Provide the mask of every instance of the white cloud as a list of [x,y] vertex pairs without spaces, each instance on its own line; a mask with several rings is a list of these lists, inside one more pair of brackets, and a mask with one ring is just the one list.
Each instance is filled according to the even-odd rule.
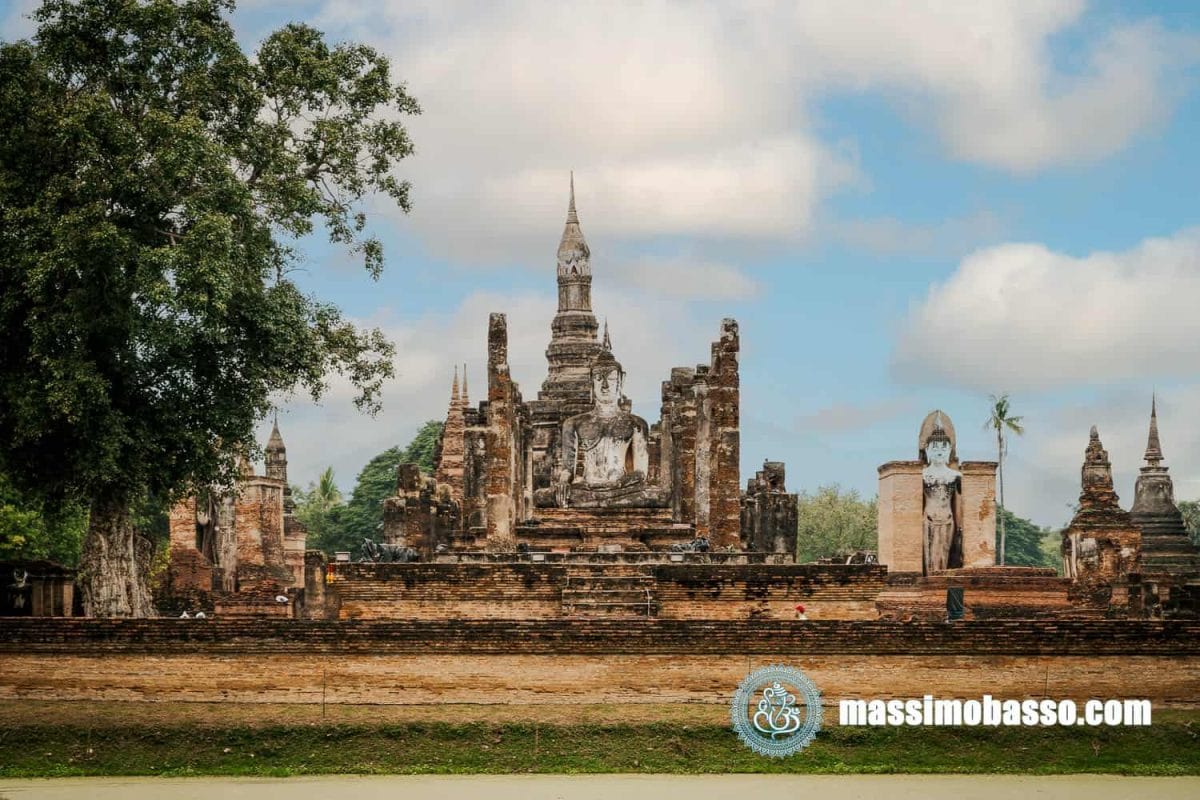
[[836,403],[796,418],[796,426],[800,431],[834,435],[857,432],[870,428],[882,422],[889,421],[903,415],[912,415],[917,407],[913,400],[905,398],[894,398],[866,404]]
[[[1146,21],[1085,24],[1082,2],[916,3],[883,0],[793,3],[684,3],[665,0],[624,4],[411,2],[403,3],[327,0],[315,23],[340,35],[374,43],[386,52],[426,112],[410,124],[419,153],[401,169],[416,187],[411,223],[437,253],[464,261],[529,263],[552,225],[561,218],[567,170],[577,170],[581,211],[590,234],[610,243],[676,235],[707,240],[796,241],[811,233],[821,199],[860,178],[853,145],[823,141],[809,111],[821,97],[844,92],[879,91],[938,134],[953,157],[1018,172],[1110,155],[1161,118],[1170,109],[1175,74],[1197,59],[1197,43]],[[1050,47],[1052,39],[1079,31],[1080,45]]]
[[1187,378],[1200,373],[1200,314],[1196,314],[1200,290],[1200,229],[1191,229],[1167,238],[1147,240],[1123,253],[1096,252],[1080,259],[1052,251],[1039,244],[1007,244],[978,251],[966,258],[948,280],[931,288],[927,297],[908,317],[893,355],[893,373],[909,382],[933,381],[981,391],[1036,390],[1073,385],[1094,385],[1117,381]]
[[[1150,405],[1149,390],[1138,389],[1108,392],[1095,400],[1043,409],[1038,407],[1018,409],[1024,413],[1025,436],[1011,438],[1005,473],[1007,505],[1018,515],[1030,517],[1041,525],[1061,526],[1069,520],[1080,493],[1080,471],[1091,425],[1095,424],[1112,463],[1114,483],[1122,508],[1129,509],[1134,501],[1134,486],[1146,446]],[[1192,423],[1200,413],[1200,383],[1176,385],[1158,393],[1159,427],[1163,450],[1173,479],[1177,500],[1200,500],[1200,428]]]
[[684,257],[661,258],[649,257],[630,262],[622,262],[606,270],[605,280],[610,278],[615,284],[647,291],[655,295],[682,300],[744,300],[753,298],[758,294],[759,286],[754,280],[736,267],[718,262],[696,261]]
[[983,240],[996,239],[1007,224],[1001,216],[989,211],[979,211],[965,216],[948,219],[932,224],[910,223],[893,216],[860,219],[830,220],[820,225],[820,234],[879,255],[935,256],[946,255],[961,255]]

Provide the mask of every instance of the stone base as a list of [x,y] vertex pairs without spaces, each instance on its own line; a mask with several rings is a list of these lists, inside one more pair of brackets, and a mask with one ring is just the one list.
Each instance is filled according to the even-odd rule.
[[688,543],[695,538],[695,526],[673,523],[671,509],[640,508],[636,509],[571,509],[549,508],[538,510],[536,518],[518,526],[516,532],[518,541],[536,550],[591,550],[615,548],[626,550],[664,550],[676,543]]
[[949,588],[962,588],[967,619],[1038,618],[1088,615],[1085,609],[1074,608],[1068,594],[1070,581],[1059,577],[1053,569],[1026,567],[986,567],[948,570],[928,576],[890,575],[889,586],[876,598],[876,608],[882,618],[929,620],[940,620],[946,617],[946,595]]

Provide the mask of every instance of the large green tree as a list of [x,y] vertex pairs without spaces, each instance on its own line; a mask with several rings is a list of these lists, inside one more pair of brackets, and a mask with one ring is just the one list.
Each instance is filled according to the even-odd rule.
[[844,490],[836,484],[819,487],[815,493],[801,492],[798,499],[797,559],[801,562],[811,562],[821,558],[846,556],[860,550],[877,550],[877,506],[875,498],[864,500],[856,490]]
[[87,526],[87,510],[76,504],[48,506],[35,497],[29,497],[18,491],[4,475],[0,474],[0,559],[50,560],[74,568],[78,563],[83,539]]
[[81,502],[91,508],[80,573],[86,613],[99,616],[152,615],[145,579],[146,552],[134,535],[129,507],[140,498],[170,499],[234,474],[234,463],[277,394],[300,390],[319,397],[332,370],[346,374],[359,390],[358,405],[374,410],[381,382],[392,374],[392,348],[379,331],[356,328],[331,306],[303,293],[289,276],[296,241],[322,220],[331,239],[359,253],[373,276],[382,268],[381,245],[367,233],[363,199],[380,192],[407,211],[410,187],[391,175],[395,162],[413,151],[400,117],[420,109],[392,78],[387,59],[364,45],[327,43],[320,31],[292,24],[268,36],[253,59],[243,52],[227,20],[233,0],[48,0],[33,14],[38,27],[32,40],[0,45],[0,375],[0,471],[48,503]]
[[395,446],[387,449],[370,460],[359,473],[349,501],[343,504],[334,504],[323,512],[317,511],[313,504],[318,501],[316,491],[305,495],[305,503],[298,503],[297,512],[310,530],[309,546],[331,554],[339,550],[357,552],[365,538],[379,541],[383,518],[382,513],[384,500],[396,493],[397,467],[404,463],[415,463],[427,474],[432,473],[434,467],[433,454],[443,426],[439,421],[427,421],[406,447]]
[[1016,566],[1054,566],[1047,559],[1043,546],[1043,542],[1051,531],[1041,528],[1029,519],[1019,517],[1001,506],[998,510],[996,532],[996,545],[998,550],[1002,528],[1002,523],[1007,536],[1006,564]]

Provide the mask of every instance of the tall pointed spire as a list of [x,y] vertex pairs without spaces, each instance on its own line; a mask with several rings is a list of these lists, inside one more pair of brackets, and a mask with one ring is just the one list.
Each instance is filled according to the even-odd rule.
[[278,425],[278,414],[276,409],[274,416],[273,427],[269,437],[268,442],[265,448],[266,452],[280,452],[285,450],[285,446]]
[[603,336],[602,349],[611,353],[612,348],[607,319],[605,317],[603,332]]
[[570,173],[570,188],[569,203],[567,219],[568,224],[572,223],[579,224],[575,201],[575,193],[573,177],[573,169]]
[[463,368],[462,390],[460,400],[461,406],[465,409],[469,408],[470,404],[468,392],[467,369],[466,363],[464,361]]
[[1156,406],[1156,395],[1152,393],[1152,408],[1147,446],[1144,458],[1147,463],[1152,466],[1158,466],[1164,457],[1161,448],[1157,423]]
[[465,439],[465,425],[464,418],[466,394],[466,373],[464,364],[463,377],[463,390],[460,395],[458,368],[455,364],[451,396],[446,416],[435,452],[434,476],[437,483],[448,485],[452,499],[461,503],[463,492],[463,470]]
[[551,324],[551,339],[546,352],[549,370],[538,396],[539,400],[555,399],[574,403],[580,412],[591,406],[590,367],[592,360],[602,349],[598,336],[599,326],[592,311],[591,296],[592,273],[590,263],[590,250],[579,224],[572,171],[570,176],[567,218],[557,251],[556,266],[558,297],[557,312]]

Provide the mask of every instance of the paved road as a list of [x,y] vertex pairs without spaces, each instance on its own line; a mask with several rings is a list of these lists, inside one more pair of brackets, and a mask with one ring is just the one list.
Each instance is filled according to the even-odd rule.
[[1132,796],[1162,800],[1193,800],[1200,795],[1200,778],[1130,778],[1111,776],[792,776],[734,775],[694,776],[593,775],[589,776],[340,776],[281,779],[218,778],[167,779],[155,778],[110,778],[21,781],[0,778],[1,800],[208,800],[329,800],[336,797],[358,800],[412,800],[472,800],[481,796],[496,800],[620,800],[725,800],[732,797],[752,797],[756,800],[796,800],[807,797],[825,800],[943,800],[984,800],[1078,798],[1089,800],[1123,800]]

